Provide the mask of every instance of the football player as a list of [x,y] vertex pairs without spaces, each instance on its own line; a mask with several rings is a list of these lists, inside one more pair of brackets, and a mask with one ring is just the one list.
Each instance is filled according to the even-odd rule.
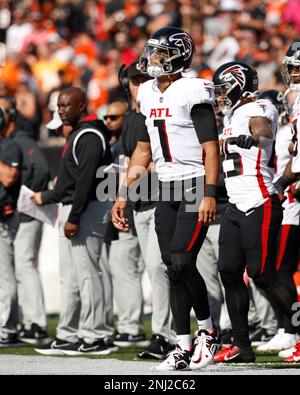
[[[279,245],[277,256],[276,269],[284,286],[291,290],[295,301],[297,298],[297,291],[293,276],[298,267],[300,242],[300,209],[299,194],[296,183],[287,189],[284,194],[284,200],[282,204],[284,209],[283,214],[283,219],[280,232]],[[274,183],[282,176],[287,165],[292,156],[294,147],[292,129],[289,120],[289,112],[287,103],[284,94],[275,90],[269,90],[260,94],[258,98],[263,99],[270,100],[277,109],[279,116],[275,150],[276,154],[275,159],[275,174]],[[292,337],[284,331],[284,318],[277,309],[274,305],[278,321],[278,334],[268,342],[258,347],[257,351],[276,351],[287,350],[294,346],[295,340],[293,336]],[[294,114],[292,114],[292,122],[293,120]]]
[[[300,135],[299,137],[300,107],[300,41],[296,41],[291,44],[283,61],[283,75],[287,88],[292,91],[298,92],[298,96],[294,105],[292,119],[292,128],[294,148],[293,155],[288,164],[282,176],[275,184],[276,187],[280,193],[284,193],[287,187],[293,184],[295,181],[300,180],[300,164],[299,141]],[[300,362],[300,341],[294,347],[286,352],[283,352],[278,355],[286,358],[286,362]]]
[[[207,233],[208,225],[214,221],[216,213],[216,187],[219,175],[219,153],[218,136],[214,110],[214,91],[212,82],[196,78],[183,78],[182,73],[191,66],[194,52],[194,44],[192,38],[179,28],[168,27],[159,30],[146,43],[144,52],[140,60],[140,69],[155,79],[144,83],[139,88],[137,100],[146,119],[147,131],[139,136],[137,147],[131,159],[127,177],[112,212],[112,217],[116,227],[126,230],[127,226],[124,211],[128,189],[140,175],[134,171],[136,167],[148,168],[153,156],[160,183],[160,196],[155,215],[156,228],[163,261],[167,266],[170,283],[171,305],[177,336],[177,348],[155,369],[160,370],[196,370],[205,367],[213,361],[214,354],[219,347],[220,340],[211,320],[205,282],[197,270],[196,265],[197,256]],[[192,342],[190,323],[190,312],[193,307],[200,328],[194,346]],[[193,204],[197,208],[192,210]]]
[[274,170],[272,163],[273,150],[278,119],[276,108],[268,100],[257,100],[258,81],[257,72],[249,65],[239,62],[231,62],[223,65],[215,73],[213,78],[218,104],[225,116],[223,136],[221,142],[224,158],[223,167],[225,175],[225,183],[230,203],[222,221],[219,240],[220,250],[218,266],[226,293],[226,300],[234,336],[233,345],[220,351],[215,358],[215,362],[255,362],[255,355],[251,347],[248,326],[249,294],[243,278],[245,267],[249,276],[259,288],[265,291],[272,305],[276,305],[286,320],[285,331],[295,338],[295,329],[291,324],[291,307],[294,301],[290,292],[280,283],[276,268],[276,242],[283,215],[280,199],[273,184]]

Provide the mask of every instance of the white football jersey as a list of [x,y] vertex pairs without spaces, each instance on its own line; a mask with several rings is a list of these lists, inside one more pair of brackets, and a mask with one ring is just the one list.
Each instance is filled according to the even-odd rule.
[[147,129],[150,137],[153,160],[156,166],[156,170],[160,181],[165,182],[183,180],[202,176],[205,174],[204,163],[204,156],[202,148],[197,136],[191,117],[191,111],[194,105],[198,104],[207,103],[214,105],[214,87],[212,82],[197,78],[181,78],[170,85],[164,93],[159,90],[157,80],[151,80],[146,82],[139,87],[137,100],[140,106],[141,111],[146,118]]
[[276,136],[276,142],[275,149],[276,153],[275,160],[275,173],[274,182],[276,182],[283,174],[288,163],[291,158],[291,155],[289,151],[289,148],[292,143],[293,137],[292,129],[290,124],[283,126],[279,128]]
[[[278,118],[278,112],[271,102],[266,100],[257,100],[257,101],[246,104],[236,109],[230,117],[226,117],[224,121],[224,129],[221,138],[223,143],[221,151],[224,156],[223,168],[225,175],[225,183],[230,203],[235,204],[239,210],[245,212],[249,210],[260,206],[266,202],[272,195],[277,193],[273,185],[274,171],[274,166],[272,159],[274,159],[274,149]],[[252,136],[249,127],[249,120],[254,117],[264,117],[269,120],[273,133],[273,140],[266,149],[261,149],[253,146],[250,150],[240,148],[235,145],[229,145],[230,141],[234,141],[240,135],[245,135]]]
[[[293,133],[292,129],[291,124],[282,127],[278,130],[276,138],[276,146],[275,175],[274,182],[276,182],[283,174],[287,165],[290,160],[292,156],[290,153],[289,148],[293,141]],[[286,199],[283,204],[284,211],[282,225],[294,225],[298,226],[300,217],[300,204],[292,195],[289,187],[285,193]]]
[[300,132],[300,95],[299,95],[296,100],[294,105],[291,119],[292,123],[293,140],[294,146],[294,155],[292,163],[292,172],[295,173],[300,173],[300,154],[299,150]]

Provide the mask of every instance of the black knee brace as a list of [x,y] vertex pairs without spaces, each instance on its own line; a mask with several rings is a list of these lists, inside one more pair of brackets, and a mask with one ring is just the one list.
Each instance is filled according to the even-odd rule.
[[170,283],[174,283],[180,281],[180,280],[178,276],[178,275],[174,269],[172,265],[168,265],[167,268],[168,277],[170,281]]
[[192,254],[188,253],[183,254],[179,253],[173,253],[172,256],[172,266],[174,270],[180,278],[187,278],[190,274],[193,269],[194,271],[193,258]]
[[220,272],[221,279],[224,287],[226,288],[234,286],[242,281],[243,281],[243,274],[239,272]]

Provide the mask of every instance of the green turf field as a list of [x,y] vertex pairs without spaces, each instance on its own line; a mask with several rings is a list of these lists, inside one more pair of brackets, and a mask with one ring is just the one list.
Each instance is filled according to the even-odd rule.
[[[288,368],[286,367],[294,368],[296,367],[300,369],[300,364],[287,364],[283,363],[282,359],[278,358],[277,354],[267,353],[260,353],[257,359],[256,366],[263,366],[275,368]],[[120,348],[118,352],[114,353],[107,356],[97,357],[75,357],[78,358],[89,358],[96,359],[100,358],[102,359],[106,358],[130,361],[139,360],[137,353],[142,349],[134,347],[130,347],[126,348]],[[16,348],[8,349],[0,349],[0,355],[39,355],[34,350],[32,346],[24,345]],[[53,316],[49,318],[49,333],[51,337],[55,337],[55,330],[57,323],[58,318]],[[145,329],[147,337],[150,338],[151,336],[151,320],[149,314],[145,318]],[[196,323],[197,322],[193,321],[193,330],[196,330]],[[66,358],[62,356],[58,358]]]

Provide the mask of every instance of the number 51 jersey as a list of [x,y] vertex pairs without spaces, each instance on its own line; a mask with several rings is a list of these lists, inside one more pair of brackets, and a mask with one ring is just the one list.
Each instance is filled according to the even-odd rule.
[[171,84],[163,94],[159,89],[157,80],[150,80],[144,83],[139,87],[137,99],[141,112],[146,118],[146,124],[151,144],[152,154],[159,180],[163,182],[178,181],[199,177],[205,175],[204,162],[204,153],[196,133],[191,116],[191,111],[194,105],[205,103],[214,104],[214,85],[209,81],[197,78],[186,78],[182,77]]
[[[246,104],[238,108],[231,117],[226,117],[224,121],[224,131],[223,129],[221,152],[224,157],[223,168],[225,175],[225,183],[230,203],[235,204],[239,210],[246,212],[263,204],[268,200],[270,196],[277,193],[273,185],[274,173],[275,145],[278,117],[278,112],[271,102],[266,100],[257,100],[257,101]],[[249,125],[250,119],[255,117],[263,117],[269,120],[273,134],[273,140],[266,149],[261,149],[257,147],[253,147],[249,150],[240,148],[235,145],[230,144],[240,135],[246,135],[251,136]]]

